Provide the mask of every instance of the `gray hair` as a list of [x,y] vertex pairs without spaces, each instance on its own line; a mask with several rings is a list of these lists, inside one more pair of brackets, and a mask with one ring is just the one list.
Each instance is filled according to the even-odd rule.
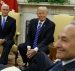
[[2,4],[1,9],[4,7],[7,7],[9,10],[9,6],[6,4]]

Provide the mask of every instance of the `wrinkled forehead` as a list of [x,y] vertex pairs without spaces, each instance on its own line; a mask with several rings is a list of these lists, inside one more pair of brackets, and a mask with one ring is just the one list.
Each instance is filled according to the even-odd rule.
[[68,25],[63,28],[65,29],[61,29],[63,30],[59,33],[59,36],[71,36],[75,37],[75,25],[71,24]]
[[71,24],[70,24],[65,27],[64,28],[59,34],[59,36],[69,37],[74,38],[75,38],[75,25]]
[[75,25],[73,24],[68,24],[67,27],[66,25],[62,31],[68,33],[75,34]]

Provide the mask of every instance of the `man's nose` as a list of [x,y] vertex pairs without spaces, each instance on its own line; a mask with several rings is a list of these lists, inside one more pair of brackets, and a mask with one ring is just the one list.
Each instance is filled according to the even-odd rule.
[[57,47],[61,47],[61,42],[59,40],[55,42],[54,46],[57,48]]

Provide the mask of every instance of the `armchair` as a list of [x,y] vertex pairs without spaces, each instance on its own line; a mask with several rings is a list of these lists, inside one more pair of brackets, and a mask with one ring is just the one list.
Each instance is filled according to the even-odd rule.
[[[17,49],[18,41],[18,37],[20,34],[20,29],[19,31],[20,27],[19,25],[20,23],[20,13],[16,13],[12,11],[9,12],[9,16],[10,16],[16,19],[16,33],[14,37],[15,44],[13,45],[11,49],[9,54],[8,59],[8,61],[10,57],[11,59],[10,54],[12,56],[13,53],[15,56],[15,65],[17,65],[17,58],[18,54],[17,56],[18,52],[18,47]],[[0,46],[0,54],[2,53],[3,48],[1,48],[3,46]],[[1,11],[0,13],[1,15]]]
[[53,18],[54,23],[56,24],[54,36],[56,42],[57,38],[57,37],[60,32],[63,28],[64,26],[68,24],[74,20],[74,16],[73,16],[66,14],[60,14],[58,15],[54,15]]

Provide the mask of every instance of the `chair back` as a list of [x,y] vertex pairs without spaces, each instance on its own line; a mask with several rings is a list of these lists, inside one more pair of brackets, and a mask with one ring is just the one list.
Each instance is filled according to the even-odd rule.
[[53,18],[54,23],[56,24],[54,36],[55,41],[56,41],[59,34],[63,28],[64,26],[68,24],[74,20],[74,16],[71,16],[67,14],[60,14],[58,15],[54,15]]

